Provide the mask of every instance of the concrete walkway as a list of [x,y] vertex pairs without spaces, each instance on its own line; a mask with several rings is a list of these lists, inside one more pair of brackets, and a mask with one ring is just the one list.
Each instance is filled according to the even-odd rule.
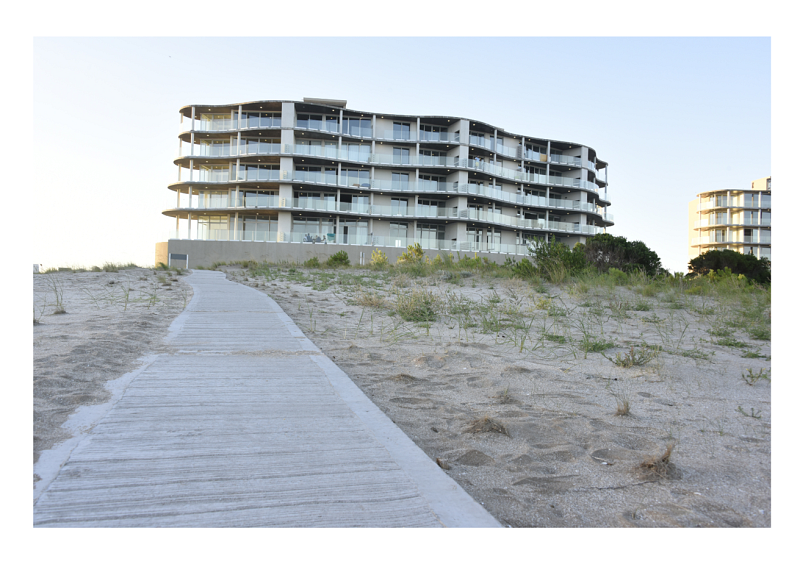
[[272,299],[260,292],[226,280],[221,272],[194,271],[187,279],[194,289],[193,300],[171,326],[167,342],[171,352],[151,357],[143,367],[120,380],[110,403],[82,416],[84,430],[72,443],[41,454],[36,472],[43,478],[35,488],[34,525],[66,527],[237,527],[254,526],[299,527],[500,527],[499,523],[471,498],[378,409],[329,358],[311,343]]

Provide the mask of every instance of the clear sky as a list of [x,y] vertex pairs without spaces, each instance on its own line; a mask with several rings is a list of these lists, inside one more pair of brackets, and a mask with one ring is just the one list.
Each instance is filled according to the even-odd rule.
[[155,242],[164,240],[173,223],[160,213],[175,201],[166,186],[176,179],[178,108],[188,104],[221,104],[270,99],[297,100],[307,97],[346,99],[350,108],[366,111],[450,115],[481,120],[519,134],[576,142],[596,148],[599,157],[609,163],[609,195],[616,224],[609,232],[644,242],[658,253],[668,270],[687,271],[687,204],[700,190],[748,187],[752,180],[770,175],[770,38],[761,38],[431,38],[427,37],[361,38],[34,38],[33,97],[35,143],[48,157],[35,165],[34,185],[44,197],[39,206],[40,228],[34,234],[34,261],[47,266],[101,264],[106,261],[132,261],[142,265],[153,265]]

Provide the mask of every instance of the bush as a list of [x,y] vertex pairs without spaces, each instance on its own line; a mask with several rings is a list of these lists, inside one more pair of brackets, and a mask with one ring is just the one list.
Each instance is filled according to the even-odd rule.
[[759,259],[749,254],[744,254],[731,250],[710,250],[689,261],[689,269],[696,275],[710,275],[719,279],[728,269],[728,274],[742,275],[751,280],[761,284],[771,283],[771,265],[769,260],[763,258]]
[[537,275],[535,267],[528,258],[523,258],[515,263],[511,264],[511,270],[513,274],[524,279],[529,279],[533,278]]
[[[318,258],[316,256],[309,259],[304,262],[304,266],[310,268],[320,268],[321,264]],[[349,259],[348,262],[349,264]]]
[[404,320],[420,322],[436,320],[440,302],[432,292],[420,289],[416,289],[410,293],[399,295],[396,301],[396,311]]
[[529,253],[534,259],[535,264],[540,273],[551,281],[562,281],[566,276],[575,275],[587,267],[585,248],[582,244],[576,244],[572,250],[563,243],[536,238],[528,246]]
[[655,276],[663,272],[659,256],[640,241],[628,241],[625,237],[606,234],[599,234],[589,238],[585,247],[585,261],[602,272],[608,272],[611,267],[627,273],[635,272],[641,270],[648,276]]
[[388,260],[386,254],[382,251],[378,249],[374,249],[371,255],[371,260],[370,265],[373,267],[380,268],[384,267],[388,265]]
[[409,264],[418,263],[422,262],[424,257],[424,253],[419,242],[412,245],[408,245],[407,251],[400,255],[397,261],[397,264],[401,264],[405,263]]
[[348,266],[350,265],[349,257],[346,251],[342,250],[332,255],[327,259],[326,263],[329,267]]

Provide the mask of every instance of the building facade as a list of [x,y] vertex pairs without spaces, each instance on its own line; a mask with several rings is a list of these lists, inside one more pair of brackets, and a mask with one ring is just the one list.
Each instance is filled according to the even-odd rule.
[[698,194],[698,198],[689,203],[689,260],[710,250],[719,250],[730,249],[745,254],[752,254],[759,258],[771,259],[771,176],[752,181],[750,189],[724,189],[707,191]]
[[437,253],[481,253],[502,261],[502,255],[527,254],[527,242],[536,237],[558,240],[572,246],[614,224],[608,211],[607,166],[590,146],[513,133],[473,119],[444,116],[413,116],[359,111],[346,108],[346,101],[307,99],[300,101],[263,101],[226,105],[181,107],[176,181],[168,186],[174,194],[163,214],[176,219],[167,243],[157,245],[157,261],[166,261],[165,254],[189,254],[189,265],[203,265],[221,259],[303,259],[314,255],[322,259],[345,247],[358,247],[359,257],[380,246],[392,260],[411,243],[418,243],[434,257]]

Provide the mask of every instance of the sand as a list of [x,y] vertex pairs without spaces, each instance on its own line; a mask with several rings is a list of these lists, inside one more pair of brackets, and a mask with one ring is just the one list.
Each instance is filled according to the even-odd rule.
[[[517,280],[484,279],[467,272],[457,279],[396,277],[367,270],[313,270],[284,266],[255,277],[234,266],[221,268],[229,278],[269,294],[314,342],[433,460],[504,525],[514,527],[717,526],[770,526],[771,382],[763,379],[750,386],[741,376],[770,370],[770,341],[752,340],[742,328],[731,335],[749,346],[726,347],[715,344],[713,301],[685,296],[682,308],[663,297],[644,298],[623,286],[570,294],[568,288],[548,285],[542,290]],[[34,325],[34,458],[70,434],[60,426],[78,406],[101,403],[109,396],[104,383],[136,368],[139,356],[160,351],[169,324],[191,298],[191,288],[178,277],[165,288],[151,269],[105,273],[58,273],[53,276],[63,285],[66,314],[53,315],[54,295],[49,274],[34,275],[35,305],[47,304],[40,325]],[[427,292],[451,308],[431,323],[406,322],[394,312],[396,299],[414,291]],[[587,334],[615,345],[602,353],[613,359],[645,343],[663,348],[657,357],[643,365],[622,369],[599,353],[580,350],[578,341]],[[642,298],[652,306],[648,312],[629,308]],[[136,298],[124,310],[122,286]],[[147,298],[155,287],[158,301],[152,306]],[[629,415],[615,415],[627,401]],[[667,463],[659,460],[672,447]]]
[[[115,273],[97,272],[60,272],[48,274],[34,274],[34,317],[41,321],[33,327],[34,357],[34,464],[42,451],[48,449],[70,437],[71,433],[61,426],[78,407],[103,403],[111,397],[104,384],[137,368],[140,357],[160,350],[170,324],[192,297],[192,287],[182,282],[182,277],[146,269],[129,269]],[[57,295],[55,287],[61,292],[61,304],[67,313],[53,314],[57,309]]]
[[[748,344],[745,348],[715,345],[713,300],[683,295],[683,308],[663,296],[645,297],[624,287],[594,289],[590,294],[570,293],[567,287],[545,285],[545,294],[518,280],[485,279],[466,273],[456,282],[435,277],[419,280],[360,270],[311,270],[286,266],[255,278],[234,267],[223,267],[229,278],[268,293],[304,331],[403,431],[497,519],[510,527],[766,527],[771,523],[771,382],[763,379],[750,386],[741,376],[770,370],[770,341],[752,339],[740,328],[729,337]],[[392,312],[397,297],[416,291],[430,291],[444,303],[468,307],[430,323],[408,323]],[[582,351],[576,344],[586,332],[617,345],[602,353],[613,360],[646,342],[663,350],[645,366],[619,367],[599,353]],[[650,305],[649,312],[629,309],[640,299]],[[520,343],[525,330],[513,326],[530,326],[528,344]],[[387,307],[365,307],[383,297]],[[615,415],[627,401],[629,415]],[[483,315],[477,314],[474,305],[486,305]],[[659,461],[672,448],[666,463]]]

